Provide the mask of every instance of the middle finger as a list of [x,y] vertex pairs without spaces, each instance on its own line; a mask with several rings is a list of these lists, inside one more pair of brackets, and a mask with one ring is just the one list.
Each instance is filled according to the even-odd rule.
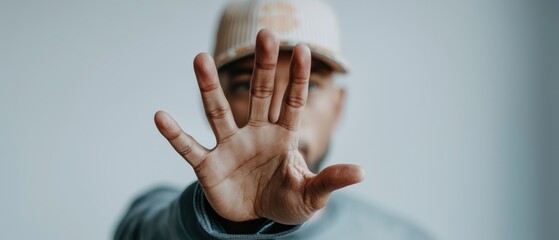
[[279,41],[271,31],[266,29],[263,29],[258,33],[256,41],[255,58],[254,68],[251,81],[250,101],[249,120],[248,124],[259,126],[268,123],[268,114],[274,89],[274,83],[275,73],[279,51]]

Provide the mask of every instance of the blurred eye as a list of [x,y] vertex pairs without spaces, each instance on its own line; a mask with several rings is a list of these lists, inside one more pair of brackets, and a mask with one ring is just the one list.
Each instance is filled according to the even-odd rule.
[[308,89],[309,92],[316,90],[317,86],[318,85],[312,82],[309,82]]
[[242,81],[237,81],[231,84],[229,88],[229,91],[233,93],[238,93],[246,91],[247,93],[250,89],[250,82],[249,80],[246,80]]

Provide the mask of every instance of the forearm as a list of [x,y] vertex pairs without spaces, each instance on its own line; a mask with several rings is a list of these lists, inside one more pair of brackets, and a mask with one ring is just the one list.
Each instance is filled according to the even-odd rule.
[[276,223],[265,219],[240,223],[231,222],[217,215],[205,199],[203,192],[196,181],[181,194],[174,190],[160,188],[149,192],[136,199],[117,228],[114,239],[118,240],[143,239],[268,239],[283,236],[297,230],[300,226],[289,226]]

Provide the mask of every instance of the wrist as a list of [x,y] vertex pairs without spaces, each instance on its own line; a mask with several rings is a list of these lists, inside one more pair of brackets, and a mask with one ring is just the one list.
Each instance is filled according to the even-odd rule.
[[260,218],[252,220],[239,222],[230,220],[225,218],[221,216],[213,209],[209,203],[206,198],[204,198],[205,204],[204,204],[206,212],[215,222],[217,224],[222,227],[225,232],[231,234],[252,234],[256,233],[262,229],[263,227],[272,221],[264,218]]

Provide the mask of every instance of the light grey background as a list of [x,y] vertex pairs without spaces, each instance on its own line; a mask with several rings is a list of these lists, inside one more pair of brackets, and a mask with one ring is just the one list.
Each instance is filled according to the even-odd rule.
[[[389,1],[331,1],[340,16],[344,54],[354,65],[354,71],[346,78],[349,94],[345,116],[334,143],[334,148],[328,163],[348,162],[361,164],[369,174],[364,182],[347,190],[419,223],[439,239],[471,240],[524,239],[557,239],[557,183],[558,135],[556,130],[558,93],[557,51],[553,52],[557,38],[557,6],[554,2],[509,0],[429,1],[393,0]],[[194,180],[193,172],[157,132],[152,120],[155,110],[163,109],[173,114],[186,130],[207,146],[213,146],[214,141],[203,114],[191,63],[198,51],[210,51],[222,1],[4,1],[0,2],[0,221],[0,239],[109,239],[119,218],[135,195],[152,186],[163,183],[184,187]]]
[[547,1],[544,6],[545,10],[543,15],[542,29],[545,33],[540,46],[540,55],[543,56],[540,63],[543,83],[542,100],[543,111],[541,128],[542,144],[544,148],[542,161],[540,165],[539,177],[540,175],[539,189],[540,193],[539,212],[541,222],[539,231],[541,231],[547,239],[559,239],[559,130],[559,23],[559,1]]

